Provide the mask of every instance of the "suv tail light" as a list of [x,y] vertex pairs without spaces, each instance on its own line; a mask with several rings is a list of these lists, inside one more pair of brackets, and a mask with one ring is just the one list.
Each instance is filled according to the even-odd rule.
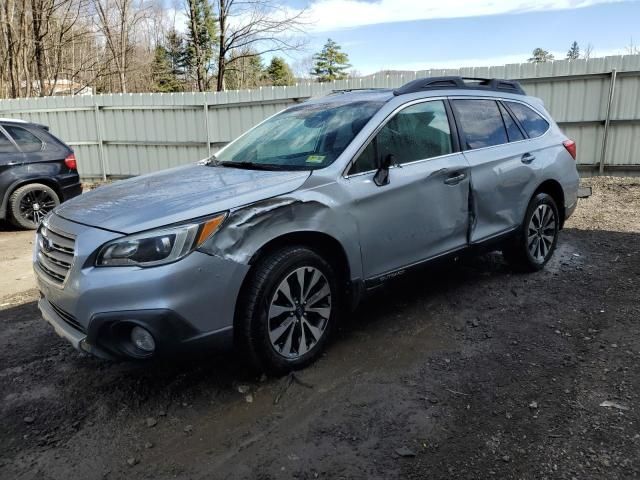
[[65,165],[70,169],[73,170],[77,170],[77,162],[74,153],[70,153],[64,160]]
[[575,141],[571,140],[568,139],[563,142],[563,144],[566,149],[575,161],[576,157],[576,145]]

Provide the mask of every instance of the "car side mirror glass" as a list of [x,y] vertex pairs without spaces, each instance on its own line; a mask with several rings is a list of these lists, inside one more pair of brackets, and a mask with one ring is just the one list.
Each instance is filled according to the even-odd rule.
[[377,186],[383,186],[389,184],[389,170],[391,165],[395,164],[395,159],[394,155],[390,153],[384,156],[381,160],[380,165],[373,178],[374,182]]

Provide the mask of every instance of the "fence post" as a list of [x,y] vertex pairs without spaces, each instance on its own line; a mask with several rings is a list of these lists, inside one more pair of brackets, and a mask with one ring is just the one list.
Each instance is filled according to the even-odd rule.
[[615,87],[617,74],[615,67],[611,72],[611,77],[610,82],[608,99],[606,113],[603,136],[601,155],[599,165],[599,175],[604,175],[605,162],[607,150],[608,133],[610,124],[610,120],[612,104],[615,91]]
[[205,91],[203,94],[203,104],[205,119],[206,137],[207,146],[208,158],[211,157],[211,146],[209,126],[208,107],[208,105],[206,97],[207,93]]
[[99,157],[101,166],[102,174],[102,178],[105,182],[107,178],[106,163],[104,150],[102,130],[100,119],[100,109],[97,101],[97,97],[94,95],[94,118],[97,137],[99,152]]

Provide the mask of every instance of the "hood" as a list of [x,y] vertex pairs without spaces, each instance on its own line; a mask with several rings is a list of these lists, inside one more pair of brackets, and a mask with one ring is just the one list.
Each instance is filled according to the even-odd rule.
[[200,165],[189,165],[120,181],[92,190],[62,204],[54,210],[56,214],[68,220],[113,231],[129,234],[212,214],[290,192],[300,187],[311,173],[307,171],[262,171]]

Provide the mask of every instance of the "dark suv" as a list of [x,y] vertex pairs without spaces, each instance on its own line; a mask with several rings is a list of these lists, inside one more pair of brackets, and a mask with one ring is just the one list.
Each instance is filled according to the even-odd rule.
[[17,226],[26,229],[35,229],[46,214],[62,202],[82,193],[82,188],[77,170],[76,160],[72,149],[49,132],[46,126],[15,119],[0,119],[0,219],[7,219]]

